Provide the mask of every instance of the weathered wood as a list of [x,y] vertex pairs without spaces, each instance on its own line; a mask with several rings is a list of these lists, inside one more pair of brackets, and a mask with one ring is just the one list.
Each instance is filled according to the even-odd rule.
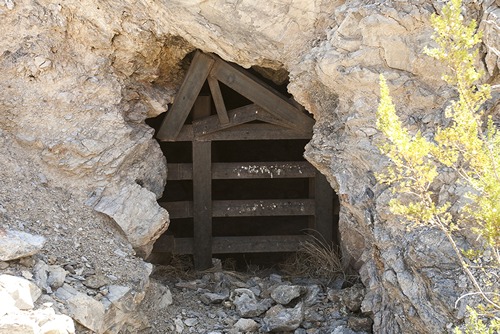
[[260,81],[247,72],[243,72],[240,68],[231,65],[218,58],[209,73],[220,81],[255,103],[262,107],[266,110],[282,119],[284,123],[291,128],[298,129],[303,131],[313,127],[314,121],[300,110],[287,101],[286,97],[283,96],[266,84]]
[[301,216],[314,215],[315,211],[314,206],[314,200],[306,199],[278,199],[274,200],[222,200],[213,202],[213,217],[227,217],[270,216]]
[[167,166],[168,173],[167,174],[167,181],[192,180],[193,174],[193,168],[191,163],[168,163]]
[[[220,200],[212,202],[212,217],[230,217],[285,216],[311,216],[315,214],[315,203],[313,199],[278,199],[274,200]],[[197,215],[196,209],[192,202],[188,201],[179,201],[177,202],[163,202],[159,204],[169,211],[170,219],[187,218],[193,217]]]
[[212,97],[209,95],[200,95],[196,98],[192,111],[192,116],[194,120],[202,119],[207,117],[210,116],[211,112],[211,105]]
[[[192,125],[184,125],[181,129],[181,130],[177,136],[175,141],[180,141],[178,142],[187,141],[193,141],[194,139],[193,129]],[[158,138],[159,141],[167,141],[160,138]]]
[[[158,238],[154,244],[153,251],[153,253],[175,253],[175,237],[172,235],[163,234]],[[191,251],[192,253],[192,249],[191,247]]]
[[314,193],[315,203],[315,230],[319,233],[321,237],[328,245],[331,244],[333,236],[333,199],[334,193],[325,176],[318,171],[314,180],[314,187],[315,195]]
[[229,120],[227,112],[223,98],[218,81],[218,80],[210,76],[207,79],[209,84],[210,90],[212,94],[216,110],[220,124],[225,124],[229,123]]
[[205,135],[194,135],[192,125],[185,125],[177,138],[178,141],[214,141],[237,140],[270,140],[303,139],[310,139],[312,136],[312,130],[308,132],[299,132],[272,124],[243,124],[229,128],[223,131],[216,132]]
[[[212,179],[251,179],[274,178],[314,178],[316,170],[311,164],[305,161],[291,161],[289,162],[248,162],[226,163],[212,163]],[[168,169],[167,180],[192,180],[192,164],[188,163],[173,163],[166,165]]]
[[195,55],[193,59],[190,67],[176,97],[173,104],[167,114],[158,132],[157,137],[159,140],[166,141],[174,141],[181,130],[207,77],[214,63],[214,59],[211,57],[198,51]]
[[159,205],[166,209],[169,213],[169,218],[171,219],[192,218],[193,216],[193,202],[191,201],[177,201],[175,202],[160,202]]
[[229,122],[225,124],[220,124],[218,116],[213,116],[197,121],[193,122],[193,130],[196,136],[201,136],[242,124],[257,120],[277,125],[284,126],[283,121],[267,112],[262,108],[254,104],[249,105],[234,109],[228,112]]
[[[256,236],[234,237],[214,237],[212,245],[212,253],[217,254],[240,253],[260,253],[283,252],[295,252],[301,243],[311,239],[311,237],[306,235],[281,235],[279,236]],[[155,245],[154,252],[160,253],[165,252],[172,252],[172,247],[175,254],[193,254],[193,238],[175,238],[173,242],[168,239],[163,240],[159,239]]]
[[195,268],[198,270],[204,270],[212,267],[212,254],[211,250],[212,238],[212,209],[211,186],[211,142],[193,142],[193,209],[194,231],[194,256]]
[[226,163],[217,163],[213,165],[212,176],[213,179],[246,179],[279,178],[307,178],[314,177],[316,170],[311,164],[306,161],[292,161],[288,162],[248,162]]

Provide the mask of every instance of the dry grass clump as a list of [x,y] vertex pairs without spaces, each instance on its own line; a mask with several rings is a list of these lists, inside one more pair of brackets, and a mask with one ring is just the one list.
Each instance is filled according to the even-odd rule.
[[334,245],[326,243],[315,237],[311,237],[311,239],[301,243],[298,250],[295,255],[289,258],[287,262],[283,265],[282,270],[292,276],[300,276],[318,279],[328,284],[339,278],[346,279],[346,275],[343,268],[341,258],[337,249]]
[[168,279],[172,280],[180,278],[186,280],[193,279],[195,278],[193,266],[191,257],[187,255],[171,255],[168,261],[167,260],[168,264],[156,265],[152,276],[158,279]]

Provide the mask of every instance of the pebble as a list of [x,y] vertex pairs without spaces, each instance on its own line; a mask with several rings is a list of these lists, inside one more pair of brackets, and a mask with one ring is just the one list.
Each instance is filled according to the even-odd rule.
[[184,330],[184,324],[182,320],[177,318],[177,319],[174,320],[175,330],[178,333],[182,333]]
[[96,289],[98,289],[110,283],[110,281],[106,276],[102,275],[94,275],[87,277],[83,282],[83,284],[89,288]]
[[191,327],[192,327],[198,324],[199,320],[196,318],[188,318],[183,321],[186,326]]

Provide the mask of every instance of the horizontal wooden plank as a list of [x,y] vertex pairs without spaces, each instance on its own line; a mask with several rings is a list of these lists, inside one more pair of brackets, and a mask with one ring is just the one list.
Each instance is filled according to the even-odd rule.
[[214,179],[251,179],[274,178],[310,178],[315,177],[316,170],[308,161],[291,161],[289,162],[248,162],[226,163],[217,163],[213,164],[212,177]]
[[192,218],[193,216],[193,202],[191,201],[177,201],[175,202],[160,202],[159,205],[166,209],[169,213],[169,219]]
[[[315,214],[314,199],[275,199],[271,200],[218,200],[212,202],[212,213],[213,217],[241,217],[274,216],[311,216]],[[179,201],[177,202],[162,202],[159,204],[168,211],[171,219],[189,218],[193,217],[194,210],[192,201]]]
[[[315,168],[309,163],[305,161],[292,161],[288,162],[248,162],[226,163],[212,163],[212,179],[251,179],[274,178],[310,178],[315,177]],[[173,163],[167,165],[168,171],[167,180],[192,180],[192,163]]]
[[284,126],[283,121],[276,117],[275,117],[262,108],[254,104],[248,105],[231,110],[227,114],[228,118],[228,122],[224,123],[220,122],[217,115],[210,116],[193,122],[193,131],[196,136],[201,136],[218,131],[221,131],[228,128],[257,120],[277,125]]
[[[263,140],[310,139],[312,136],[312,130],[300,132],[272,124],[242,124],[225,130],[203,135],[194,133],[192,125],[184,125],[176,139],[178,141],[214,141],[237,140]],[[157,138],[161,141],[163,139]]]
[[235,200],[213,201],[213,217],[234,217],[257,216],[301,216],[314,215],[314,199],[275,199],[271,200]]
[[167,166],[167,180],[171,181],[186,180],[192,180],[193,174],[193,165],[190,163],[168,163]]
[[[301,242],[309,241],[311,237],[306,235],[281,235],[279,236],[255,236],[233,237],[212,237],[212,253],[217,254],[240,253],[260,253],[283,252],[296,252]],[[153,252],[162,253],[189,254],[193,253],[193,238],[175,238],[161,236],[155,244]]]

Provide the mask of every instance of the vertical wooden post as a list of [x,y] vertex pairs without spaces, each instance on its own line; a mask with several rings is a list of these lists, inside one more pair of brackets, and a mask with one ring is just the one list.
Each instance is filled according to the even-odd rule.
[[[194,238],[193,251],[195,270],[204,270],[212,267],[212,201],[211,142],[192,141],[193,149],[192,153],[193,165],[193,204]],[[210,115],[210,110],[211,104],[210,97],[200,96],[194,105],[193,116],[194,119],[205,117]]]
[[318,171],[314,180],[315,215],[315,229],[329,246],[332,242],[333,234],[333,198],[334,194],[332,189],[325,176]]

